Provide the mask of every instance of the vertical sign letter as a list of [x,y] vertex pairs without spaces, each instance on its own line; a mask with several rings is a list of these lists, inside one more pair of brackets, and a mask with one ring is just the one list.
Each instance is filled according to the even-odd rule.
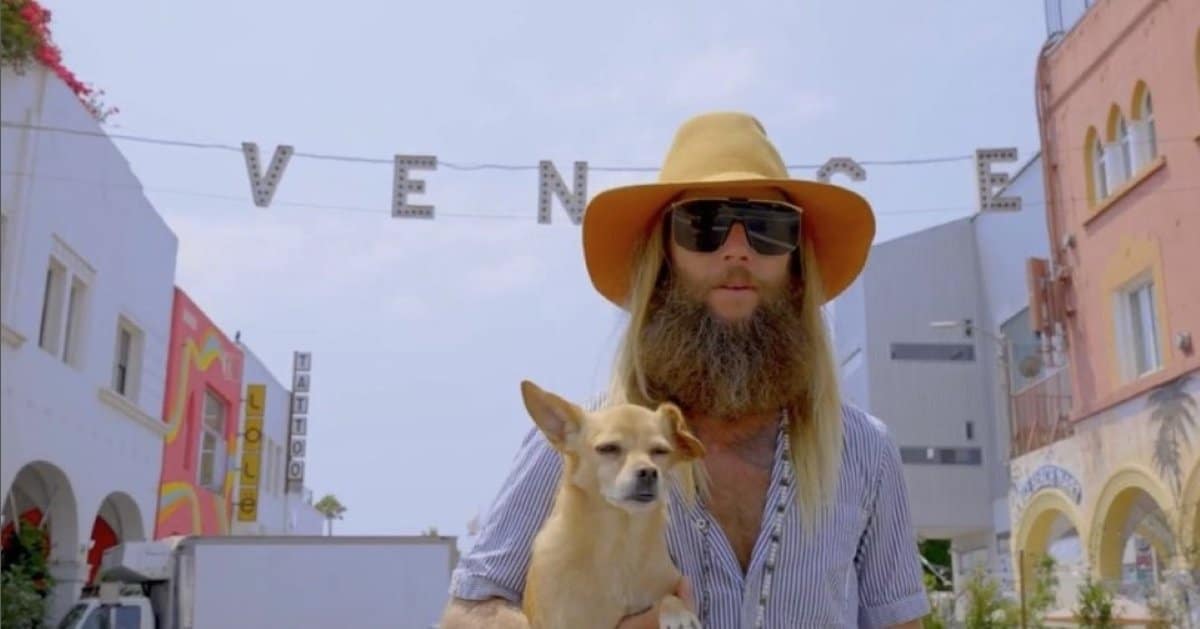
[[311,381],[311,353],[296,351],[293,357],[293,386],[288,440],[287,471],[288,491],[299,491],[303,486],[304,461],[306,454],[306,441],[308,404]]
[[254,202],[259,207],[269,207],[271,201],[284,172],[287,164],[294,151],[293,147],[288,145],[277,146],[265,176],[262,173],[257,143],[243,142],[242,147]]
[[263,439],[263,429],[266,397],[264,384],[247,384],[245,410],[245,426],[243,432],[242,460],[240,469],[237,508],[237,522],[255,522],[257,518],[258,497],[261,473],[261,458]]
[[542,160],[539,165],[538,224],[551,224],[552,194],[559,199],[573,224],[577,225],[581,223],[587,200],[587,182],[588,166],[586,161],[578,161],[574,163],[574,191],[568,189],[564,181],[550,160]]
[[436,156],[394,155],[394,183],[392,213],[392,218],[423,218],[430,219],[434,218],[434,205],[408,205],[407,193],[423,194],[425,190],[425,180],[409,179],[409,169],[436,170],[437,160]]
[[1001,149],[977,149],[975,159],[976,163],[979,212],[994,211],[1021,211],[1021,198],[1014,196],[998,197],[994,195],[996,188],[1003,186],[1009,182],[1009,175],[1005,173],[992,173],[990,166],[993,162],[1013,162],[1018,160],[1017,148],[1005,148]]
[[818,171],[816,175],[816,179],[821,182],[825,183],[829,182],[833,174],[838,173],[846,174],[852,181],[862,181],[866,179],[866,173],[864,168],[851,158],[845,157],[836,157],[828,160]]

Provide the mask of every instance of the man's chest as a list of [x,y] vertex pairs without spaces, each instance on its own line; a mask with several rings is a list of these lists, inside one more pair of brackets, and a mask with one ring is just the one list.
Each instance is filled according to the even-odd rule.
[[765,612],[768,626],[854,626],[858,604],[856,558],[867,522],[862,479],[843,476],[836,499],[812,531],[805,532],[793,489],[781,481],[779,469],[755,471],[750,469],[722,468],[709,465],[709,498],[693,505],[673,504],[669,538],[670,552],[678,567],[693,582],[707,627],[753,626],[752,619]]
[[745,571],[749,565],[753,549],[763,530],[763,514],[771,481],[769,471],[734,465],[710,470],[710,481],[709,496],[704,506],[715,520],[720,532],[727,540],[741,569]]

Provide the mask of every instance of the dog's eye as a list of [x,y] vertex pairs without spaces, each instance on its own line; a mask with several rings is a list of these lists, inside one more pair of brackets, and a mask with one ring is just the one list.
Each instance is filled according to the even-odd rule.
[[651,450],[651,456],[665,456],[671,453],[668,448],[660,447],[656,447]]
[[621,450],[619,444],[610,443],[597,445],[595,449],[597,453],[605,455],[612,455],[619,454]]

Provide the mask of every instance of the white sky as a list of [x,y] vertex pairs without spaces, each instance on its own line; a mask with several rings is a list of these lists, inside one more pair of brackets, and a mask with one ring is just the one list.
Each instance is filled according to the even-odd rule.
[[[739,109],[758,115],[789,163],[820,163],[835,155],[871,160],[971,154],[978,147],[1017,146],[1023,163],[1037,146],[1032,77],[1044,30],[1041,0],[966,3],[959,0],[608,2],[365,2],[46,0],[66,64],[122,111],[108,125],[113,132],[231,144],[256,140],[266,161],[276,143],[290,143],[300,151],[388,158],[395,153],[433,154],[447,161],[529,164],[551,158],[568,178],[573,159],[600,165],[658,166],[678,123],[710,109]],[[577,400],[603,388],[622,318],[591,290],[582,261],[578,231],[556,205],[553,226],[536,225],[537,172],[420,172],[441,215],[435,222],[390,219],[390,167],[293,159],[275,200],[355,207],[370,211],[252,206],[240,155],[119,142],[151,199],[180,239],[177,281],[231,336],[236,330],[282,381],[288,381],[292,350],[310,350],[314,363],[307,482],[319,494],[334,491],[349,509],[338,533],[409,534],[435,524],[442,533],[463,535],[468,518],[489,503],[530,423],[519,400],[518,381],[525,377]],[[868,167],[868,182],[850,184],[876,205],[881,240],[967,215],[974,206],[971,162],[927,166]],[[592,173],[588,193],[654,175]],[[450,213],[516,215],[508,218],[451,218]],[[245,202],[185,194],[180,191],[243,197]]]

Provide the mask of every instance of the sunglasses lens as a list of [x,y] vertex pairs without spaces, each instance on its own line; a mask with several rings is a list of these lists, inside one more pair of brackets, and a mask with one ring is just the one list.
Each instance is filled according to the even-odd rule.
[[674,240],[680,246],[691,251],[710,253],[720,248],[735,223],[742,223],[751,247],[760,255],[783,255],[795,250],[799,240],[800,214],[790,206],[769,202],[732,202],[721,200],[698,200],[681,203],[673,208],[671,226]]
[[676,243],[688,250],[707,253],[715,251],[722,245],[730,227],[728,220],[721,220],[718,225],[718,206],[710,202],[694,202],[689,204],[678,206],[672,213],[672,230]]

